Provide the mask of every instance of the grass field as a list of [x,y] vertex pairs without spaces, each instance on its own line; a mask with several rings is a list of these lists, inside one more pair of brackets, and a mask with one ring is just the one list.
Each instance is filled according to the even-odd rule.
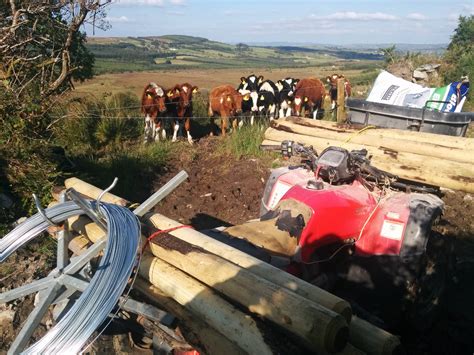
[[223,84],[230,84],[237,87],[241,77],[254,73],[258,75],[263,75],[266,79],[277,80],[287,77],[303,78],[308,77],[318,77],[322,79],[333,72],[344,73],[347,78],[356,83],[354,90],[355,95],[364,95],[368,85],[372,81],[376,74],[378,67],[374,62],[372,69],[351,69],[349,65],[343,62],[332,65],[302,68],[261,69],[249,68],[221,69],[193,69],[144,71],[99,75],[94,78],[83,83],[76,84],[75,94],[99,96],[105,94],[113,94],[125,91],[130,91],[140,96],[144,88],[151,80],[166,88],[179,83],[188,82],[199,87],[203,93],[214,87]]

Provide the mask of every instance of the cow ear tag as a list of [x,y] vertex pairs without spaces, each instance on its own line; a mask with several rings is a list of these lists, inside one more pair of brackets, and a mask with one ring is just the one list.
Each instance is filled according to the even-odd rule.
[[260,97],[260,100],[264,100],[264,96],[262,94]]
[[168,97],[171,97],[172,96],[172,92],[170,90],[167,94]]
[[228,95],[227,100],[228,102],[232,100],[231,99]]
[[247,95],[246,94],[243,98],[244,101],[248,101],[249,100],[249,96]]
[[193,93],[197,93],[198,91],[197,87],[196,89],[195,87],[192,92]]
[[152,95],[148,93],[147,96],[147,98],[150,98],[148,99],[152,98]]
[[181,92],[177,89],[175,90],[176,94],[179,94]]
[[305,97],[304,102],[308,102],[309,98],[308,100],[308,97]]

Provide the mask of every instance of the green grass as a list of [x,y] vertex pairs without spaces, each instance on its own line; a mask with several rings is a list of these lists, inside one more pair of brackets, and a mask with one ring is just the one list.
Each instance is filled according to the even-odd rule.
[[131,147],[127,150],[123,150],[113,154],[90,156],[82,156],[70,157],[76,165],[73,175],[83,179],[99,187],[107,187],[116,176],[119,182],[114,189],[114,193],[127,199],[136,202],[142,202],[145,198],[149,196],[153,188],[153,182],[158,175],[162,173],[165,166],[175,148],[170,141],[166,141],[144,146],[140,144]]
[[246,124],[241,128],[231,133],[230,136],[222,140],[222,144],[221,149],[228,153],[233,155],[239,158],[244,157],[248,158],[257,157],[262,157],[269,154],[267,152],[263,151],[259,148],[264,138],[264,133],[267,127],[267,124],[256,124],[252,126]]

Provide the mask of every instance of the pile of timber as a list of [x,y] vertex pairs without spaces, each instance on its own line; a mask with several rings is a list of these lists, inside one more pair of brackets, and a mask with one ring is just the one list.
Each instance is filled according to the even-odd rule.
[[351,127],[347,125],[339,125],[334,122],[320,121],[294,117],[289,117],[274,122],[270,128],[265,132],[265,140],[261,145],[278,145],[284,140],[290,140],[312,146],[319,152],[330,146],[338,146],[349,150],[366,148],[372,159],[372,164],[378,168],[394,174],[402,178],[416,181],[425,184],[474,193],[474,138],[467,138],[391,129]]
[[[134,287],[153,303],[175,315],[197,336],[204,352],[211,354],[254,354],[297,353],[305,349],[315,353],[367,354],[393,354],[401,350],[399,338],[353,315],[349,304],[340,298],[253,257],[207,236],[191,228],[179,228],[181,224],[158,213],[149,213],[142,218],[142,245],[146,245],[142,252],[139,274]],[[105,237],[105,232],[84,215],[68,219],[68,224],[74,233],[68,247],[76,254],[80,254],[91,244]],[[101,190],[76,178],[72,178],[65,181],[66,188],[72,187],[84,196],[96,200]],[[108,192],[101,201],[127,206],[129,202]],[[147,244],[147,236],[158,231],[166,231],[159,234]],[[60,191],[56,190],[53,196],[58,197]]]

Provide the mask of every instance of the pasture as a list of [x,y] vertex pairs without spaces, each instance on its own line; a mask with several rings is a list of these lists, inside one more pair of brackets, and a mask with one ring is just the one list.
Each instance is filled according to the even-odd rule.
[[375,78],[379,63],[372,63],[372,69],[354,69],[343,65],[321,66],[302,68],[258,69],[250,68],[226,69],[202,69],[168,70],[116,73],[111,73],[99,75],[94,78],[83,83],[77,83],[74,95],[89,95],[100,96],[104,94],[114,94],[125,91],[130,91],[140,96],[147,82],[153,81],[166,88],[179,83],[188,82],[199,87],[201,91],[207,91],[216,86],[223,84],[229,84],[237,86],[241,77],[254,73],[275,81],[287,77],[303,78],[313,76],[323,78],[335,72],[343,72],[350,81],[357,83],[353,95],[358,96],[365,95],[369,84]]

